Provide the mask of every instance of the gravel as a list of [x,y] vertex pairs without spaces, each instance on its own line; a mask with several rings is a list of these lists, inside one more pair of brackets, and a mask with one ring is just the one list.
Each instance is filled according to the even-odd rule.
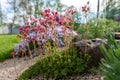
[[9,59],[5,61],[0,63],[0,80],[17,80],[18,76],[24,71],[29,68],[29,67],[35,63],[38,58],[39,57],[34,57],[32,60],[32,62],[27,56],[26,58],[25,57],[21,58]]

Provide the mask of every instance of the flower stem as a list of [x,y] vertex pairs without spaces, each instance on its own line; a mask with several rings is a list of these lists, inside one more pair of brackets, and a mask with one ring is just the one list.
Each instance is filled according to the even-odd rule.
[[15,55],[13,55],[14,62],[14,66],[15,72],[17,76],[18,79],[18,72],[17,74],[16,64]]

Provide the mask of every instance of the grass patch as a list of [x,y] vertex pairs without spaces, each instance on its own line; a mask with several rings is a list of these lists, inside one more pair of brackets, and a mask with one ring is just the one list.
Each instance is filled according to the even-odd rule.
[[16,35],[0,35],[0,62],[5,60],[6,59],[13,57],[12,56],[10,53],[14,50],[16,43],[17,45],[20,41],[20,39],[16,38]]

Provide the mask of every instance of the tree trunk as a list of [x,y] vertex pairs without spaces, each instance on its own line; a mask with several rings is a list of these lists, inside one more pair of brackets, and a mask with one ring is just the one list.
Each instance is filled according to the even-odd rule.
[[2,25],[2,13],[1,2],[0,3],[0,22]]
[[16,15],[15,16],[16,12],[16,0],[14,0],[13,4],[14,16],[12,22],[12,24],[10,26],[10,34],[12,34],[12,29],[15,23]]
[[100,0],[98,0],[97,9],[97,19],[99,16],[99,11],[100,5],[99,7],[100,3]]

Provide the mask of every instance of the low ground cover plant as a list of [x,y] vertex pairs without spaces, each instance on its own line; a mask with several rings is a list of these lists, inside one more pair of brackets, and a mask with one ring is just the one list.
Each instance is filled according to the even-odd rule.
[[90,56],[88,55],[85,56],[82,54],[76,49],[72,47],[73,48],[70,48],[65,51],[64,50],[59,52],[54,52],[51,56],[47,56],[41,59],[34,65],[29,68],[29,69],[22,73],[20,77],[19,76],[19,80],[25,80],[29,79],[34,76],[38,76],[40,75],[47,78],[54,78],[59,79],[65,76],[68,76],[78,74],[85,72],[88,68],[88,63],[90,63]]

